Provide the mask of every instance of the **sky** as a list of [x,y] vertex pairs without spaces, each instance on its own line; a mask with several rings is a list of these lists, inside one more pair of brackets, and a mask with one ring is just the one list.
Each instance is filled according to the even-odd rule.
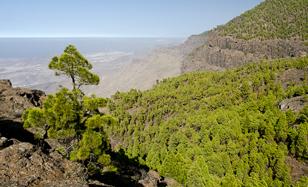
[[98,37],[96,36],[105,37],[187,37],[193,34],[198,34],[225,23],[234,17],[239,15],[245,11],[252,8],[263,0],[47,0],[0,0],[0,37]]

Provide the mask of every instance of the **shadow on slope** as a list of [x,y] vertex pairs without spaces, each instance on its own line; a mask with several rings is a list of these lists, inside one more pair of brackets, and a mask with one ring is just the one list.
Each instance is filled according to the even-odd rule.
[[[5,137],[11,140],[14,139],[15,139],[21,142],[27,142],[40,147],[43,152],[49,152],[47,151],[51,148],[50,147],[45,141],[40,141],[36,139],[35,138],[34,134],[24,129],[22,123],[11,120],[3,119],[5,120],[0,119],[0,137]],[[14,143],[13,141],[10,141],[10,145]]]
[[[122,186],[131,187],[140,187],[144,186],[139,182],[142,180],[151,180],[148,175],[149,168],[146,166],[142,165],[135,159],[128,158],[123,149],[121,149],[121,150],[117,152],[113,152],[109,153],[111,156],[114,167],[115,165],[118,169],[119,170],[116,172],[106,172],[105,174],[101,175],[95,175],[90,178],[101,182],[105,184],[118,187]],[[159,182],[161,181],[155,181],[157,182],[157,186],[162,187],[166,186],[166,184]],[[99,186],[97,185],[90,185],[93,186]]]

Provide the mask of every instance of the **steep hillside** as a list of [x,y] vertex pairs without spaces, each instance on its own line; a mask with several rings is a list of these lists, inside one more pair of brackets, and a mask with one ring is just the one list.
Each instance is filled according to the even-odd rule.
[[228,23],[224,26],[217,29],[216,30],[226,36],[232,36],[236,38],[248,40],[251,39],[259,39],[263,40],[270,39],[285,39],[298,38],[302,40],[308,40],[308,4],[307,0],[267,0],[262,3],[254,8],[244,13],[240,16],[234,19]]
[[40,142],[40,148],[38,145],[40,141],[37,141],[32,133],[23,129],[21,121],[21,115],[25,109],[36,106],[40,106],[45,95],[42,91],[23,88],[13,88],[11,82],[8,80],[0,80],[0,186],[4,186],[8,187],[13,186],[77,186],[75,187],[87,186],[84,169],[86,169],[81,165],[63,158],[60,154],[55,151],[51,151],[49,155],[46,150],[50,148],[46,142]]
[[111,153],[113,163],[117,168],[117,172],[107,172],[103,175],[91,175],[91,171],[83,164],[69,160],[63,153],[63,142],[55,139],[38,140],[34,134],[38,129],[33,128],[24,130],[21,116],[24,111],[29,108],[42,106],[46,100],[46,96],[44,92],[37,90],[32,90],[24,88],[14,88],[9,80],[0,80],[0,187],[31,186],[60,186],[76,187],[99,186],[128,186],[155,186],[159,185],[163,186],[175,184],[179,184],[174,179],[161,177],[156,171],[148,171],[146,167],[141,166],[121,153]]
[[109,127],[109,133],[114,148],[123,148],[130,157],[135,159],[166,176],[173,177],[187,186],[287,186],[296,183],[305,187],[308,183],[308,174],[306,169],[308,165],[308,99],[308,57],[303,58],[270,61],[247,65],[238,69],[219,72],[190,73],[174,78],[166,79],[149,91],[141,92],[134,90],[127,93],[117,93],[109,105],[110,112],[120,120],[119,125]]
[[232,67],[236,67],[246,63],[262,59],[271,59],[289,57],[295,57],[306,56],[308,52],[307,40],[308,40],[308,0],[265,0],[261,4],[230,21],[230,22],[211,31],[200,35],[208,38],[207,41],[200,47],[195,48],[183,61],[182,72],[186,72],[200,70],[218,70]]

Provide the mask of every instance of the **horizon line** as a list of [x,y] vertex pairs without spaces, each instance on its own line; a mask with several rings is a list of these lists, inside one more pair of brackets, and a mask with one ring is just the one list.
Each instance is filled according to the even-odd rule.
[[19,35],[5,35],[1,36],[0,34],[0,38],[36,38],[186,38],[190,36],[141,36],[143,35],[137,36],[126,36],[108,35],[78,35],[74,36],[64,35],[58,36],[42,35],[38,35],[34,36],[30,35],[23,35],[25,36]]

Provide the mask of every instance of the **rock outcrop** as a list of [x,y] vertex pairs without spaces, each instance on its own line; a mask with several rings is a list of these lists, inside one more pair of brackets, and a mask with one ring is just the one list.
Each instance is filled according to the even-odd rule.
[[[277,76],[277,82],[283,83],[282,84],[283,88],[286,89],[290,86],[297,85],[303,85],[308,86],[307,76],[308,74],[308,69],[306,68],[304,69],[289,69],[283,72]],[[306,94],[307,95],[298,96],[294,96],[290,98],[287,98],[283,100],[279,103],[279,108],[284,111],[290,110],[295,112],[299,112],[300,111],[307,105],[308,105],[308,95]]]
[[23,129],[21,121],[21,116],[24,110],[30,107],[40,106],[45,95],[45,93],[41,91],[22,88],[13,88],[11,82],[8,80],[0,80],[0,186],[7,186],[5,187],[15,186],[87,186],[84,169],[81,165],[75,162],[72,162],[62,157],[59,153],[46,150],[47,143],[42,143],[38,146],[38,142],[34,137],[32,133]]
[[308,95],[304,96],[299,96],[283,100],[279,104],[280,109],[284,111],[290,110],[295,112],[299,112],[300,111],[307,105],[308,101]]
[[203,34],[206,41],[203,45],[194,49],[183,61],[182,72],[186,72],[202,70],[221,70],[227,68],[231,68],[236,67],[242,65],[246,63],[257,61],[263,59],[271,59],[291,57],[297,57],[306,56],[308,53],[308,46],[306,46],[302,40],[296,38],[288,40],[283,39],[263,40],[255,39],[249,40],[239,39],[229,36],[221,36],[218,32],[214,30],[209,32],[208,34]]
[[11,82],[8,80],[0,80],[0,123],[1,125],[1,121],[8,120],[20,122],[21,120],[21,116],[24,110],[27,108],[35,106],[40,106],[42,101],[42,99],[45,95],[45,93],[39,90],[32,90],[24,88],[13,88]]
[[85,174],[84,169],[81,165],[62,158],[63,157],[59,153],[55,152],[48,154],[43,153],[41,149],[36,149],[35,146],[29,143],[21,142],[17,142],[12,145],[1,150],[0,153],[0,186],[59,186],[71,186],[78,187],[87,186],[86,178]]
[[288,156],[286,160],[286,163],[290,166],[291,172],[291,176],[294,181],[298,181],[303,176],[308,176],[308,162],[302,161],[300,161],[293,157],[289,156]]
[[287,89],[286,88],[292,85],[296,85],[305,84],[307,87],[308,85],[307,76],[308,72],[308,68],[304,68],[306,69],[289,69],[285,71],[279,75],[277,80],[282,83],[283,88]]
[[40,106],[44,97],[45,97],[45,93],[41,91],[37,90],[33,90],[22,88],[13,88],[11,82],[8,80],[0,80],[0,137],[2,136],[8,138],[8,139],[12,138],[16,139],[20,141],[25,141],[33,143],[35,142],[33,134],[29,132],[24,129],[21,123],[21,117],[24,110],[31,107]]

